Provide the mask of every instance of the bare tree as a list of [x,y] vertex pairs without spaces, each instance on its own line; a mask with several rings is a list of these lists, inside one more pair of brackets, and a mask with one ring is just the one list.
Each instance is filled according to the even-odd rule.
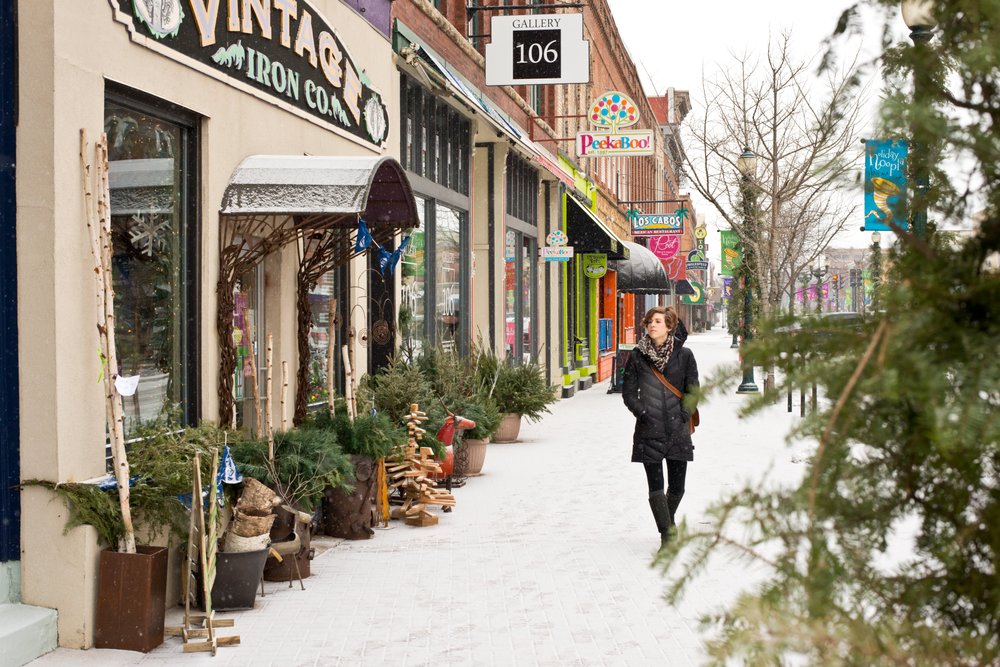
[[[747,54],[733,57],[733,63],[710,81],[703,75],[704,111],[693,115],[686,128],[692,150],[684,152],[685,174],[694,188],[720,213],[754,257],[754,282],[765,313],[774,313],[780,305],[783,295],[793,293],[796,278],[818,258],[856,212],[852,190],[845,192],[844,186],[856,172],[862,154],[857,127],[861,103],[857,79],[850,75],[829,74],[818,85],[810,75],[810,63],[794,61],[790,53],[790,37],[786,34],[770,44],[763,63]],[[737,167],[737,160],[747,147],[756,154],[756,170],[747,186]],[[752,195],[751,225],[745,224],[744,199],[749,191]],[[856,70],[852,63],[845,72]]]

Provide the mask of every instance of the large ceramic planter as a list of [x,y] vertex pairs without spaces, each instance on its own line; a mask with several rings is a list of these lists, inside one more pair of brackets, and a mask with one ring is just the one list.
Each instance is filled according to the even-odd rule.
[[168,555],[168,547],[138,546],[135,554],[106,550],[100,553],[95,633],[95,647],[147,652],[163,643]]
[[518,437],[521,425],[521,414],[505,414],[502,419],[499,427],[492,437],[492,441],[496,443],[508,443],[515,442]]
[[353,490],[345,490],[338,488],[327,488],[323,499],[324,531],[327,535],[353,540],[368,539],[374,535],[371,511],[376,479],[375,464],[371,458],[353,454],[351,458],[355,468],[355,484]]
[[471,476],[480,475],[483,467],[489,438],[483,439],[469,439],[467,438],[462,441],[462,447],[466,450],[465,463],[465,476]]

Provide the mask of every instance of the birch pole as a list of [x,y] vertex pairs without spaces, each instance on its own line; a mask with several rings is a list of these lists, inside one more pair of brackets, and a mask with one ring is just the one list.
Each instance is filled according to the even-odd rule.
[[268,460],[273,470],[274,460],[274,445],[272,415],[272,372],[273,362],[272,358],[273,350],[273,338],[271,333],[267,334],[266,356],[265,360],[266,370],[265,409],[265,421],[266,433],[268,444]]
[[283,360],[281,366],[282,368],[280,406],[281,415],[280,424],[280,430],[283,431],[287,430],[287,415],[286,404],[288,385],[288,362]]
[[336,338],[334,329],[337,303],[337,299],[331,297],[328,302],[328,322],[327,333],[328,337],[327,346],[327,370],[326,383],[328,408],[331,418],[335,413],[334,378],[334,366]]
[[353,420],[356,415],[354,406],[353,383],[351,379],[353,376],[353,369],[350,358],[349,347],[345,344],[342,348],[342,356],[345,372],[345,400],[347,412],[349,419]]
[[249,309],[244,307],[243,314],[244,312],[245,333],[249,339],[249,347],[250,353],[248,357],[251,369],[251,381],[250,386],[255,412],[255,432],[257,440],[263,438],[263,418],[260,403],[258,376],[258,370],[256,362],[256,357],[255,332],[249,317]]
[[121,397],[115,386],[118,370],[115,334],[114,297],[112,267],[112,251],[109,178],[108,171],[107,137],[104,133],[95,145],[96,167],[98,184],[97,219],[94,218],[93,195],[90,184],[92,164],[88,156],[89,147],[86,130],[81,130],[81,159],[83,172],[86,219],[91,241],[91,248],[95,261],[95,278],[97,285],[97,322],[102,358],[102,374],[105,396],[106,419],[111,439],[112,456],[124,531],[118,550],[127,553],[136,553],[135,538],[130,506],[130,470],[124,443],[124,412]]

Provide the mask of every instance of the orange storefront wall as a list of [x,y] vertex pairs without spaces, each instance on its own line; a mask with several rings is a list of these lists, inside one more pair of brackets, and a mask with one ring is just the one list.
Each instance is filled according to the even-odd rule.
[[601,281],[600,317],[612,319],[612,338],[610,350],[599,353],[597,368],[597,383],[610,378],[612,371],[612,366],[614,355],[618,340],[617,286],[617,273],[613,271],[608,271]]

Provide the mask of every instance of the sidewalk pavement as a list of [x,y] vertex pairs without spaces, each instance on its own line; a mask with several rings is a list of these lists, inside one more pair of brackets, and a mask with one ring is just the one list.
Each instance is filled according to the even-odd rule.
[[[558,403],[540,423],[523,425],[520,443],[489,445],[483,474],[455,491],[458,506],[435,527],[413,528],[395,522],[368,541],[335,543],[318,537],[317,544],[331,546],[314,560],[305,591],[272,582],[253,610],[220,616],[236,618],[236,628],[222,628],[220,635],[240,634],[241,646],[220,648],[217,656],[183,653],[180,639],[171,638],[150,654],[100,650],[57,650],[29,664],[38,667],[91,665],[344,666],[393,664],[398,666],[697,665],[705,661],[698,617],[726,603],[760,579],[762,571],[748,562],[718,559],[692,583],[684,600],[674,608],[661,599],[666,579],[649,565],[660,540],[648,507],[643,468],[629,462],[633,421],[618,394],[606,394],[607,382]],[[737,420],[736,411],[747,397],[732,392],[714,395],[701,407],[702,423],[695,437],[695,462],[688,467],[687,493],[677,515],[697,523],[707,505],[749,480],[792,481],[803,473],[796,448],[785,444],[783,435],[797,417],[786,414],[784,401],[750,420]],[[717,330],[689,337],[704,379],[719,365],[737,362],[729,336]],[[179,610],[170,610],[167,625],[180,623]]]

